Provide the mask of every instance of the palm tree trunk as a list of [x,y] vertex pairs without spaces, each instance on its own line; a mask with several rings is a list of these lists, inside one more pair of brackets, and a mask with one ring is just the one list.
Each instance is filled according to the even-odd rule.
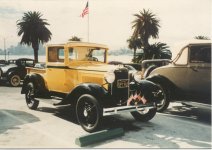
[[38,63],[38,43],[32,43],[32,45],[34,52],[34,59],[35,63]]
[[38,63],[38,48],[36,51],[34,48],[34,57],[35,63]]
[[135,60],[136,53],[136,49],[134,49],[134,57],[133,57]]

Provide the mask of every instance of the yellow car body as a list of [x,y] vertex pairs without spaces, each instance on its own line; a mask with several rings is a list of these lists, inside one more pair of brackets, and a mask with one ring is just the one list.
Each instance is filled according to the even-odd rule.
[[[107,64],[108,48],[106,45],[82,42],[70,42],[65,44],[47,45],[46,50],[46,61],[45,68],[33,67],[35,68],[28,68],[28,73],[24,80],[24,81],[21,93],[25,95],[27,106],[31,109],[37,109],[39,102],[43,100],[47,101],[56,100],[60,100],[62,101],[54,105],[63,105],[70,104],[75,108],[78,121],[84,130],[91,132],[97,129],[102,116],[112,115],[125,112],[131,112],[134,118],[140,120],[147,121],[153,118],[156,113],[156,107],[154,95],[155,86],[152,82],[139,80],[140,74],[138,74],[138,77],[133,76],[133,72],[122,65],[111,65]],[[139,113],[140,110],[143,113]]]
[[[104,86],[107,90],[106,80],[105,82],[104,75],[106,72],[115,68],[113,65],[107,65],[107,57],[108,47],[105,45],[92,43],[72,42],[66,43],[68,44],[48,45],[46,48],[46,69],[40,69],[28,68],[28,74],[38,73],[42,74],[45,80],[46,87],[51,91],[59,92],[64,93],[68,93],[78,85],[82,83],[90,83],[88,82],[96,83]],[[105,54],[104,55],[104,60],[100,61],[92,61],[86,60],[86,55],[89,49],[95,49],[93,48],[104,50]],[[78,57],[74,59],[69,59],[69,54],[70,48],[76,48],[75,52]],[[59,54],[59,50],[63,51],[64,55],[60,56]]]

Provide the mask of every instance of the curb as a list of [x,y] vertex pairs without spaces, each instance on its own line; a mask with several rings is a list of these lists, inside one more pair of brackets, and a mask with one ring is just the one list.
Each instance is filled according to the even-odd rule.
[[105,130],[93,133],[86,135],[80,137],[75,139],[75,144],[80,146],[81,147],[85,146],[99,142],[110,139],[115,138],[119,136],[123,136],[124,135],[124,131],[123,128],[117,128],[115,129]]

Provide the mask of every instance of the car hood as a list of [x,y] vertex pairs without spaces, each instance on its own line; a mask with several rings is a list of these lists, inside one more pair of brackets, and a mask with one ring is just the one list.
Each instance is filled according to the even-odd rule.
[[113,70],[115,70],[118,66],[106,64],[96,63],[92,63],[93,62],[89,63],[84,63],[77,67],[75,68],[81,70],[94,71],[101,72],[105,72]]
[[14,64],[9,64],[11,65],[7,65],[0,67],[0,68],[2,71],[4,73],[10,69],[15,68],[18,66]]

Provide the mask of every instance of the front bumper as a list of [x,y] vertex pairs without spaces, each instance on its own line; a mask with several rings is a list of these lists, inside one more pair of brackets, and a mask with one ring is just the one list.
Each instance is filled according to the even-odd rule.
[[123,106],[108,108],[104,108],[103,111],[103,116],[106,116],[118,114],[128,112],[139,111],[143,111],[147,109],[152,109],[156,108],[156,103],[152,103],[150,104],[143,105],[131,106]]

